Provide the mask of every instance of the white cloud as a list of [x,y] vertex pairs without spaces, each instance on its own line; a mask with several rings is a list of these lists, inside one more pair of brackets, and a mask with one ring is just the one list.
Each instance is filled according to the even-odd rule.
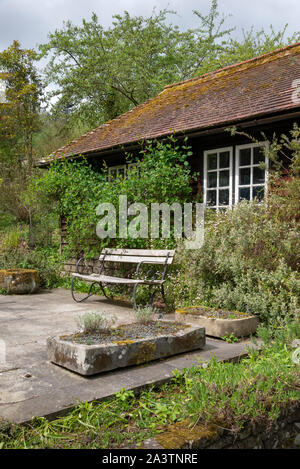
[[[197,26],[197,19],[192,15],[192,10],[196,9],[202,12],[207,12],[209,8],[209,0],[153,0],[114,0],[109,2],[103,0],[0,0],[0,49],[6,48],[14,39],[18,39],[24,47],[34,47],[38,44],[47,41],[47,33],[61,27],[64,20],[70,20],[75,23],[80,23],[83,18],[89,18],[94,10],[99,17],[100,22],[105,26],[110,25],[112,14],[121,13],[126,9],[130,14],[143,15],[149,15],[155,5],[159,8],[167,8],[176,10],[180,16],[172,18],[172,22],[178,24],[183,28]],[[247,3],[236,0],[219,0],[220,10],[226,14],[232,13],[234,17],[228,20],[228,24],[249,29],[253,23],[258,30],[262,26],[267,27],[272,23],[276,29],[282,28],[285,23],[289,23],[291,32],[299,30],[298,19],[300,15],[300,0],[253,0]]]

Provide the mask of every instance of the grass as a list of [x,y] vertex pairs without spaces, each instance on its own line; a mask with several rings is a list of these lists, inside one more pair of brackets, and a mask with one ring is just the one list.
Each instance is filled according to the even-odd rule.
[[[42,418],[35,418],[29,426],[9,425],[0,426],[0,448],[121,448],[141,445],[143,440],[164,431],[169,424],[188,419],[194,424],[221,421],[223,426],[236,432],[249,422],[268,425],[274,421],[283,409],[295,405],[300,398],[299,366],[291,360],[292,351],[289,344],[292,340],[283,337],[285,333],[280,329],[275,338],[263,331],[268,340],[268,344],[264,345],[260,354],[256,351],[249,351],[249,356],[238,363],[218,363],[214,358],[207,364],[200,364],[192,369],[181,372],[175,370],[173,380],[157,389],[144,390],[138,397],[131,391],[122,390],[111,399],[104,402],[80,403],[68,415],[52,421]],[[299,333],[299,325],[294,327],[294,332]]]

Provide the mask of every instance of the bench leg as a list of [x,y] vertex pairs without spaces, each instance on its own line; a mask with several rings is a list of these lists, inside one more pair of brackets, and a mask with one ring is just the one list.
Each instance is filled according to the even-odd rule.
[[[164,286],[162,283],[161,288],[161,292],[163,300],[166,306],[166,300],[165,295]],[[152,307],[155,295],[156,292],[154,291],[151,296],[149,304],[149,307]],[[161,313],[160,315],[160,319],[162,317],[164,313]]]
[[[139,284],[138,283],[134,285],[133,294],[133,301],[134,309],[137,309],[136,296],[136,291]],[[162,283],[161,288],[161,292],[163,300],[166,306],[166,300],[165,295],[164,286]],[[156,292],[154,291],[151,296],[148,305],[150,307],[152,307],[154,299],[154,297]],[[153,287],[156,288],[158,287]]]
[[85,301],[88,298],[93,295],[92,290],[93,286],[97,283],[93,282],[91,285],[89,289],[88,293],[85,297],[81,299],[77,299],[74,294],[74,283],[75,277],[72,278],[71,289],[71,294],[74,301],[78,303]]
[[166,300],[164,288],[164,286],[162,283],[161,287],[161,291],[163,299],[163,300],[166,306]]
[[134,285],[133,292],[133,303],[134,309],[137,309],[136,294],[137,288],[140,284],[141,286],[141,283],[137,283]]
[[100,287],[104,295],[107,299],[113,299],[113,295],[109,296],[107,295],[103,286],[101,282],[99,282]]

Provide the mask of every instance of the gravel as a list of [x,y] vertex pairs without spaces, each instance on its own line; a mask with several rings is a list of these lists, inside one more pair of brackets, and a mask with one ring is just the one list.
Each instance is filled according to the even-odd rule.
[[151,321],[145,324],[141,323],[137,323],[121,325],[112,328],[108,330],[99,332],[94,334],[89,334],[79,333],[63,338],[72,342],[89,345],[104,344],[129,340],[143,339],[174,333],[188,326],[180,323],[161,321]]

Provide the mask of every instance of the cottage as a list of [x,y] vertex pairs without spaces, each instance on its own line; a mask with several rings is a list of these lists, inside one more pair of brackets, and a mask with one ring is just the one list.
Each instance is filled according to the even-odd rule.
[[[80,158],[82,154],[96,167],[101,167],[105,161],[111,174],[126,173],[127,168],[125,156],[126,152],[138,152],[142,141],[148,139],[161,139],[171,134],[182,140],[186,135],[194,153],[190,161],[193,170],[199,172],[200,176],[195,188],[207,205],[215,209],[228,208],[244,199],[263,198],[266,186],[268,170],[260,168],[260,162],[265,159],[260,148],[268,143],[275,131],[278,135],[289,131],[295,122],[300,123],[300,42],[258,57],[194,78],[167,86],[160,94],[118,117],[102,125],[68,144],[40,162],[40,167],[47,166],[52,159],[69,158]],[[239,131],[257,138],[260,143],[254,143],[246,136],[238,134],[233,135],[227,130],[234,126]],[[265,161],[267,169],[269,162]]]

